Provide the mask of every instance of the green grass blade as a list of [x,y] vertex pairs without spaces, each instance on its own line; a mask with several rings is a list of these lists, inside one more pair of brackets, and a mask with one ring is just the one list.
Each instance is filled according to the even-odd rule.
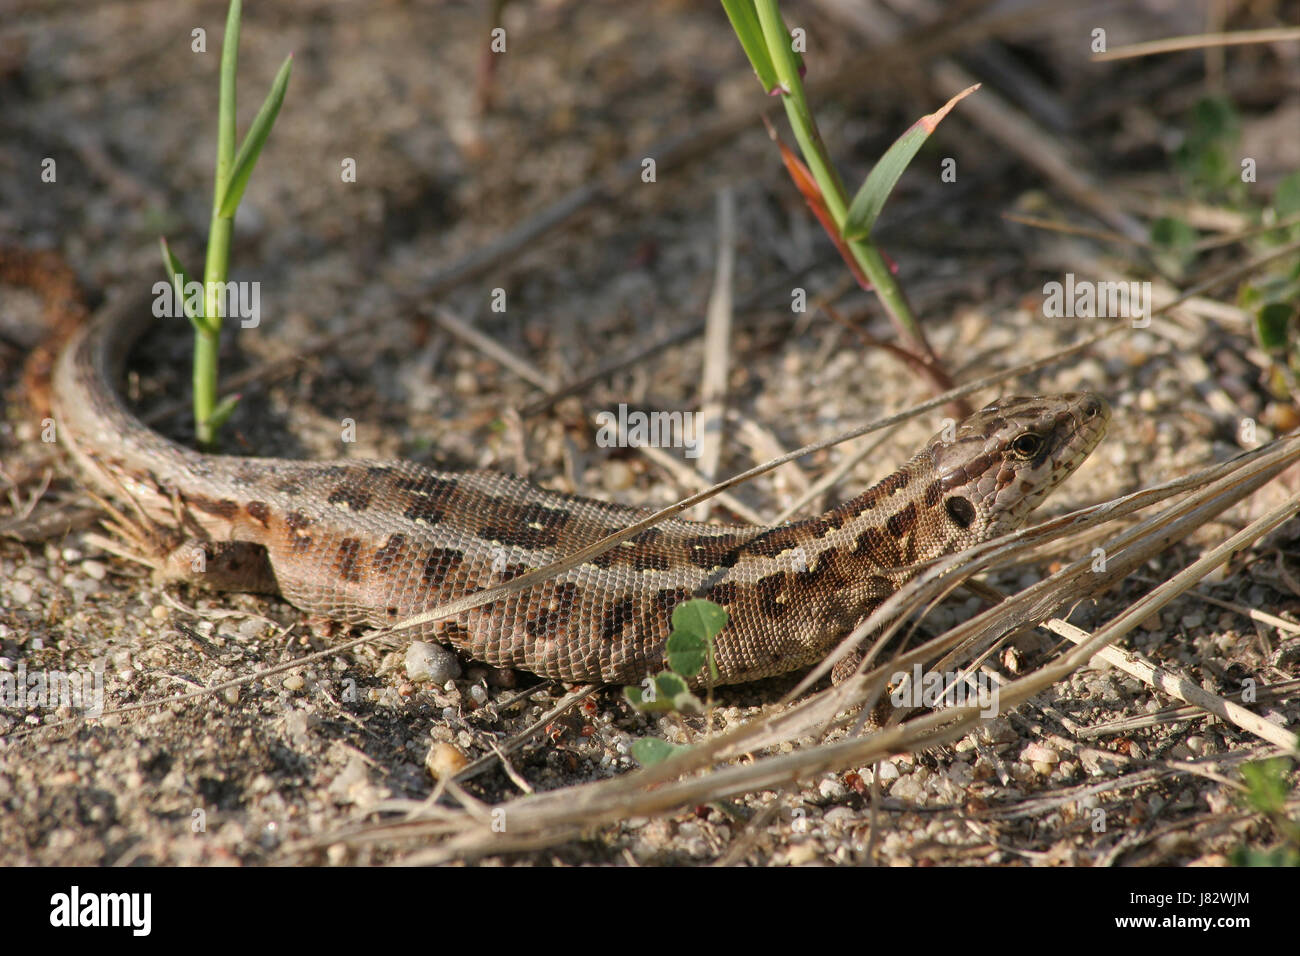
[[759,23],[753,0],[722,0],[722,5],[758,79],[766,92],[770,92],[779,85],[777,74]]
[[205,422],[213,429],[220,429],[226,422],[234,411],[242,397],[242,394],[234,394],[226,397],[218,402]]
[[287,89],[293,58],[291,53],[283,63],[236,156],[222,195],[217,205],[217,215],[223,218],[233,218],[255,165],[280,109]]
[[214,191],[214,209],[219,207],[224,185],[228,178],[235,151],[236,127],[236,80],[238,53],[238,43],[242,13],[242,0],[231,0],[222,46],[219,87],[217,155]]
[[202,317],[189,308],[184,292],[184,281],[185,271],[181,263],[171,250],[165,237],[160,237],[160,247],[165,269],[172,284],[174,293],[186,316],[197,331],[202,332],[207,331]]
[[844,236],[851,241],[865,239],[870,233],[884,205],[903,172],[940,122],[958,101],[978,89],[978,84],[954,96],[939,110],[920,119],[894,142],[873,168],[851,203],[844,229]]

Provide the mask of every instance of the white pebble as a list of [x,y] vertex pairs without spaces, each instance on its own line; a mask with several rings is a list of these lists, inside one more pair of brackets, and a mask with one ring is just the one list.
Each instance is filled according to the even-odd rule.
[[460,676],[461,670],[459,661],[454,653],[439,645],[415,640],[408,647],[405,657],[405,667],[408,678],[414,681],[427,681],[441,685]]
[[846,788],[836,777],[828,777],[819,782],[818,789],[821,797],[830,800],[838,800],[844,798],[847,794]]
[[1037,743],[1030,743],[1021,753],[1021,760],[1028,763],[1057,764],[1060,760],[1060,755],[1056,750]]

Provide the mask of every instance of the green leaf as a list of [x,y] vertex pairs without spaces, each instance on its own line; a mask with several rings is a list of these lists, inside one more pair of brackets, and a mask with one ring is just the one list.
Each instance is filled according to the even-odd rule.
[[765,92],[769,93],[780,84],[758,20],[753,0],[722,0],[722,5],[759,81],[762,85]]
[[217,206],[217,215],[222,218],[233,218],[245,190],[253,169],[269,135],[286,93],[294,55],[289,54],[280,68],[270,90],[237,153]]
[[666,654],[669,667],[677,674],[689,679],[697,675],[709,657],[709,642],[696,634],[685,631],[672,631],[666,645]]
[[240,394],[232,394],[219,401],[208,418],[206,423],[213,429],[220,429],[229,418],[242,397]]
[[171,250],[165,237],[160,237],[160,247],[165,269],[172,284],[175,296],[186,316],[197,331],[201,333],[208,332],[204,318],[188,307],[188,301],[184,294],[184,281],[185,271],[181,263]]
[[[1260,344],[1265,350],[1275,353],[1285,352],[1290,344],[1290,330],[1297,311],[1295,307],[1286,303],[1275,302],[1264,305],[1257,310],[1255,323],[1256,331]],[[1249,764],[1242,768],[1244,776],[1248,767],[1254,766]]]
[[1279,219],[1285,219],[1300,214],[1300,169],[1283,178],[1278,184],[1274,196],[1273,207]]
[[228,178],[235,151],[236,127],[236,82],[239,38],[242,13],[242,0],[231,0],[222,45],[219,79],[218,130],[214,186],[214,210],[219,206],[224,184]]
[[642,686],[625,686],[624,691],[625,699],[637,710],[644,713],[661,713],[674,712],[693,713],[698,711],[698,701],[690,691],[686,682],[681,676],[670,671],[664,671],[654,676],[648,689]]
[[1195,243],[1197,235],[1195,230],[1185,221],[1169,217],[1160,217],[1153,222],[1150,231],[1150,238],[1153,243],[1169,249],[1178,250],[1189,248]]
[[716,636],[726,626],[728,614],[725,608],[705,599],[693,599],[679,604],[674,608],[671,618],[672,630],[693,634],[703,640],[709,640]]
[[1240,172],[1236,157],[1241,125],[1237,111],[1231,102],[1221,97],[1206,97],[1197,102],[1190,115],[1186,136],[1174,154],[1175,163],[1197,188],[1212,195],[1220,194],[1225,190],[1238,190],[1241,185]]
[[1150,228],[1150,239],[1154,246],[1153,257],[1161,270],[1180,276],[1197,256],[1195,245],[1197,234],[1196,230],[1183,220],[1167,217],[1155,219]]
[[904,171],[940,122],[961,99],[978,89],[976,84],[959,93],[948,101],[941,109],[920,119],[891,145],[869,173],[853,200],[843,230],[844,237],[851,241],[862,240],[868,237],[885,203]]
[[1246,787],[1246,801],[1255,811],[1268,815],[1281,815],[1285,813],[1290,787],[1287,777],[1291,766],[1290,761],[1284,758],[1275,758],[1243,764],[1241,774]]
[[681,745],[674,744],[659,738],[648,737],[638,739],[631,744],[631,755],[644,767],[649,767],[661,762],[683,751],[688,748]]
[[1231,865],[1238,867],[1266,867],[1271,868],[1300,866],[1300,853],[1291,847],[1278,846],[1267,850],[1244,847],[1236,848],[1230,856]]

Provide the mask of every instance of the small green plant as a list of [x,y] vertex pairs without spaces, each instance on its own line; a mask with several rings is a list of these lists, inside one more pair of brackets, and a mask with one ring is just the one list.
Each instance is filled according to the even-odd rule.
[[941,389],[952,388],[952,381],[940,365],[889,266],[871,234],[886,201],[904,170],[952,106],[978,87],[961,92],[935,113],[922,117],[885,152],[850,201],[815,122],[803,84],[802,36],[793,36],[782,19],[777,0],[721,0],[727,16],[765,92],[780,97],[803,161],[777,140],[787,171],[861,286],[874,289],[900,336],[918,351],[917,363]]
[[1241,121],[1233,102],[1221,97],[1206,96],[1193,106],[1184,138],[1174,153],[1175,166],[1183,176],[1189,193],[1206,201],[1239,204],[1248,197],[1237,160],[1241,135]]
[[[1277,184],[1270,203],[1261,201],[1252,187],[1257,173],[1255,159],[1241,154],[1241,121],[1235,106],[1224,98],[1208,97],[1197,102],[1188,116],[1185,136],[1170,158],[1188,196],[1199,202],[1231,209],[1256,224],[1240,237],[1249,253],[1259,257],[1300,242],[1300,171],[1291,173]],[[1258,272],[1239,289],[1238,305],[1254,314],[1256,336],[1261,346],[1275,360],[1268,388],[1278,400],[1293,400],[1300,395],[1300,254],[1279,257],[1271,267]],[[1152,262],[1162,273],[1180,280],[1194,274],[1201,254],[1222,244],[1216,237],[1202,240],[1194,226],[1183,219],[1167,216],[1153,220],[1150,231]]]
[[[634,708],[645,713],[674,713],[697,715],[706,712],[706,706],[690,691],[689,683],[704,670],[711,700],[712,682],[718,678],[715,640],[728,621],[728,612],[719,605],[704,599],[695,599],[678,604],[671,616],[672,629],[665,646],[669,668],[646,680],[643,685],[624,687],[625,697]],[[632,755],[645,767],[659,762],[686,748],[659,738],[640,738],[632,744]]]
[[[1300,254],[1289,259],[1279,260],[1276,267],[1261,274],[1241,288],[1238,303],[1254,313],[1256,336],[1261,346],[1274,360],[1268,388],[1278,398],[1295,400],[1300,394]],[[1300,170],[1280,182],[1274,194],[1272,205],[1265,210],[1265,218],[1284,227],[1260,239],[1261,251],[1300,241]]]
[[241,0],[231,0],[222,45],[218,115],[218,132],[213,204],[201,296],[187,294],[184,269],[163,237],[160,242],[164,265],[178,301],[195,330],[193,366],[193,401],[196,438],[201,447],[212,447],[218,430],[234,409],[236,398],[217,402],[218,350],[229,265],[234,217],[251,175],[283,102],[292,66],[292,53],[282,64],[268,94],[242,142],[236,152],[235,89],[239,32],[241,19]]
[[1293,768],[1291,759],[1282,757],[1244,764],[1240,770],[1246,787],[1244,798],[1246,805],[1269,820],[1274,830],[1282,839],[1281,843],[1269,849],[1259,849],[1243,846],[1232,852],[1231,861],[1235,866],[1300,866],[1300,820],[1292,819],[1287,813],[1287,801],[1291,791],[1291,785],[1288,778]]

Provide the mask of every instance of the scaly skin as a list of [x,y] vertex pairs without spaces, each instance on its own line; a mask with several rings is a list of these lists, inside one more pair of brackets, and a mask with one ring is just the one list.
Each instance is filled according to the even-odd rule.
[[[631,683],[662,668],[671,611],[679,601],[701,595],[727,608],[730,620],[716,641],[720,683],[738,683],[811,665],[913,573],[914,565],[1013,530],[1085,459],[1104,434],[1110,409],[1096,394],[1073,394],[1001,399],[959,424],[949,441],[937,435],[913,459],[867,492],[817,517],[772,528],[702,524],[673,518],[552,579],[407,633],[452,643],[473,658],[569,681]],[[204,551],[204,571],[194,573],[193,544],[187,543],[159,562],[165,577],[229,589],[276,591],[304,611],[354,624],[386,625],[543,566],[647,515],[647,511],[544,491],[516,478],[491,472],[444,473],[411,462],[350,460],[315,462],[205,455],[176,444],[146,427],[124,406],[115,389],[128,349],[151,320],[148,314],[108,310],[72,339],[57,363],[52,392],[60,438],[91,486],[121,501],[134,500],[153,521],[175,527],[178,518]]]

